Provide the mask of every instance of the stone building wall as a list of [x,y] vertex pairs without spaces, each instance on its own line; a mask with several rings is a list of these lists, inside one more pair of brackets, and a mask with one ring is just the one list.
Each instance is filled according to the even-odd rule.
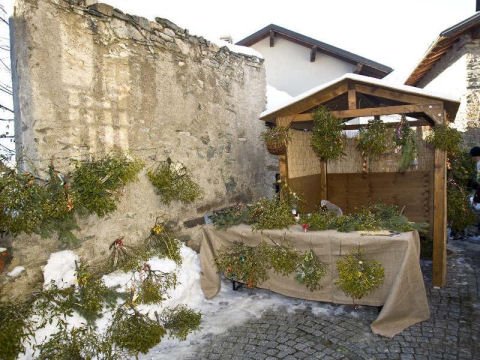
[[[462,131],[465,147],[480,146],[480,39],[472,39],[471,34],[464,34],[457,42],[427,74],[422,79],[417,85],[418,87],[437,90],[447,92],[455,92],[457,88],[461,88],[460,93],[458,93],[461,103],[455,119],[455,127]],[[450,86],[446,86],[445,81],[441,81],[448,71],[455,68],[454,72],[462,78],[452,79]],[[448,74],[450,79],[452,74]],[[459,67],[463,68],[459,71]]]
[[[11,28],[18,164],[25,169],[43,171],[51,161],[63,172],[71,168],[70,160],[100,157],[113,150],[120,150],[146,161],[146,170],[168,157],[185,163],[204,192],[203,198],[192,205],[173,204],[169,207],[163,206],[143,171],[138,182],[126,187],[116,212],[103,219],[92,216],[79,222],[81,229],[76,235],[84,242],[78,252],[87,259],[94,260],[107,255],[109,243],[123,235],[129,244],[145,238],[158,215],[172,220],[181,226],[184,220],[202,216],[206,211],[224,206],[240,200],[246,201],[271,193],[273,178],[266,170],[268,156],[259,137],[265,126],[258,118],[265,106],[265,71],[262,59],[233,52],[224,47],[220,48],[200,37],[194,36],[167,20],[158,18],[154,22],[124,13],[104,4],[95,4],[87,8],[79,0],[17,0]],[[34,283],[38,278],[38,266],[44,264],[50,252],[59,248],[55,239],[43,239],[33,236],[20,236],[13,240],[14,260],[13,265],[27,265],[24,282]]]

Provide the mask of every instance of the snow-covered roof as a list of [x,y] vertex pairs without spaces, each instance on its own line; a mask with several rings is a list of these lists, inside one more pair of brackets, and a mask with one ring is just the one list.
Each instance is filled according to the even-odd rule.
[[366,76],[351,73],[347,73],[342,76],[329,82],[323,84],[306,91],[303,93],[296,96],[274,108],[268,109],[261,114],[261,119],[268,117],[277,112],[326,89],[345,80],[351,80],[367,84],[395,90],[400,92],[423,96],[437,99],[450,102],[459,103],[458,97],[440,93],[436,91],[427,90],[400,84],[395,84],[383,79],[378,79]]

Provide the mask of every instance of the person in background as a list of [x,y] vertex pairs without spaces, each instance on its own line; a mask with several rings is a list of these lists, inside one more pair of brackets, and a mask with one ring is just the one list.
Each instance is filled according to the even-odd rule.
[[473,198],[473,204],[474,209],[479,210],[480,210],[480,147],[476,146],[472,148],[471,147],[470,154],[472,158],[472,159],[475,163],[476,169],[474,179],[472,179],[472,187],[475,191]]

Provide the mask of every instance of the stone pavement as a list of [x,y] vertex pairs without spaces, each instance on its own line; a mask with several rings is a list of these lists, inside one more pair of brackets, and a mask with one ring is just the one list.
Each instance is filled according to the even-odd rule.
[[[480,240],[451,240],[449,247],[452,252],[448,257],[448,285],[441,289],[432,289],[430,278],[425,278],[432,316],[429,320],[411,327],[391,339],[375,335],[370,331],[369,324],[377,317],[377,309],[372,307],[362,307],[357,311],[343,311],[344,306],[338,305],[338,314],[313,314],[311,307],[292,313],[280,310],[266,312],[261,318],[248,321],[241,326],[232,328],[223,335],[211,339],[197,348],[194,355],[187,359],[253,359],[257,360],[268,359],[402,359],[480,359]],[[425,274],[431,274],[431,262],[424,262],[422,266]]]

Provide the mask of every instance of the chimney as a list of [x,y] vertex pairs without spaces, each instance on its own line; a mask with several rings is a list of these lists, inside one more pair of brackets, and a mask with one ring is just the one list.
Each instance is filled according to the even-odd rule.
[[[220,40],[227,42],[231,44],[233,44],[233,40],[231,35],[224,35],[220,37]],[[480,0],[476,0],[479,1],[480,3]]]

